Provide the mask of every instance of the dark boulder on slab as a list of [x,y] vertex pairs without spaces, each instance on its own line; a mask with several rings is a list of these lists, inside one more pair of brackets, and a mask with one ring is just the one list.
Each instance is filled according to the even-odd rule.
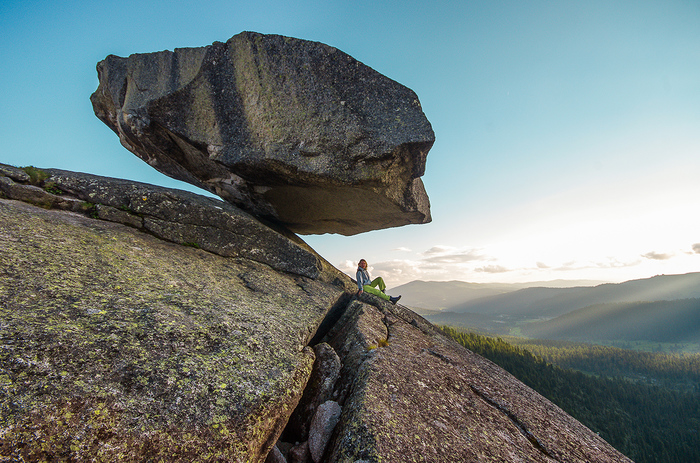
[[210,191],[259,217],[276,221],[299,234],[336,233],[350,235],[367,231],[430,221],[429,201],[420,178],[424,173],[427,154],[434,141],[434,134],[415,93],[337,49],[321,43],[280,36],[243,32],[226,41],[199,48],[188,48],[122,57],[111,55],[97,65],[100,85],[91,98],[95,114],[118,134],[123,145],[159,171]]

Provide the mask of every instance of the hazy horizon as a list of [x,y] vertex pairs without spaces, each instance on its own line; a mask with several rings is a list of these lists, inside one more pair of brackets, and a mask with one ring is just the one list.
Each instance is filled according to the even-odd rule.
[[[499,282],[497,281],[482,283],[460,280],[413,280],[393,286],[388,289],[392,289],[418,282],[425,283],[462,283],[478,285],[502,285],[525,286],[531,287],[535,285],[544,284],[551,284],[558,283],[550,287],[559,288],[568,288],[578,286],[596,286],[606,284],[617,284],[624,283],[629,281],[644,280],[662,276],[676,276],[694,274],[699,272],[687,272],[676,274],[662,274],[652,275],[648,277],[636,278],[619,281],[610,281],[582,279],[574,279],[570,280],[566,279],[542,280],[523,281],[513,282]],[[354,275],[347,274],[354,279]]]

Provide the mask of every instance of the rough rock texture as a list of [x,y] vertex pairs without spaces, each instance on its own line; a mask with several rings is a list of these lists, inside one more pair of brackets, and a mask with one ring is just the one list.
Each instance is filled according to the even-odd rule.
[[286,459],[282,453],[278,448],[276,445],[268,455],[265,461],[265,463],[287,463]]
[[324,453],[332,433],[340,417],[342,410],[340,406],[337,402],[329,400],[321,404],[316,410],[312,419],[309,434],[308,444],[312,458],[315,463],[321,463],[323,460]]
[[318,406],[333,398],[334,387],[339,377],[342,365],[341,361],[336,352],[326,343],[321,343],[314,346],[315,360],[312,372],[306,388],[297,408],[291,418],[287,428],[288,432],[281,437],[288,442],[300,442],[308,440],[310,423]]
[[400,306],[393,306],[366,295],[353,302],[328,337],[344,361],[345,396],[341,398],[343,412],[335,433],[335,439],[326,455],[326,462],[466,462],[489,461],[512,462],[631,462],[601,438],[550,402],[494,364],[451,341],[418,315]]
[[218,42],[206,47],[132,55],[126,58],[111,55],[97,65],[100,85],[91,98],[95,114],[119,135],[122,144],[156,169],[172,177],[195,184],[259,216],[281,222],[295,232],[304,234],[335,233],[350,235],[370,230],[430,221],[429,202],[422,183],[426,157],[435,137],[415,93],[332,47],[319,43],[275,35],[243,32],[222,43]]
[[[313,441],[316,462],[449,462],[466,461],[606,463],[630,462],[602,439],[496,365],[455,344],[415,313],[367,294],[357,297],[351,280],[323,263],[317,279],[239,253],[235,258],[160,239],[142,225],[146,218],[164,214],[172,220],[202,219],[201,230],[232,221],[236,227],[258,227],[217,202],[143,185],[57,171],[0,166],[0,461],[138,461],[247,462],[282,461],[308,463],[313,460],[309,441],[280,442],[280,436],[297,436],[326,401],[343,407],[340,415],[325,451]],[[138,213],[114,205],[135,202],[145,187],[148,206]],[[263,237],[275,233],[297,241],[282,230],[253,231]],[[120,197],[124,203],[111,203],[114,191],[133,192]],[[45,208],[6,198],[11,194]],[[110,214],[100,214],[100,207],[110,208]],[[320,433],[311,430],[310,442]],[[97,202],[79,199],[80,194]]]
[[87,213],[95,217],[139,228],[163,239],[203,249],[227,257],[244,257],[270,266],[276,270],[339,283],[347,279],[292,233],[279,227],[273,227],[228,203],[181,190],[170,189],[137,182],[53,169],[31,169],[37,176],[33,181],[23,169],[0,164],[0,191],[8,198],[32,203],[44,207]]
[[289,452],[289,457],[288,459],[289,463],[308,463],[312,461],[309,447],[307,441],[305,441],[291,448]]
[[129,227],[62,211],[49,211],[20,202],[0,198],[0,437],[0,461],[35,461],[55,459],[75,461],[263,461],[277,439],[302,394],[314,360],[313,350],[305,347],[318,325],[342,294],[342,288],[278,271],[249,259],[223,257],[202,250],[170,243]]

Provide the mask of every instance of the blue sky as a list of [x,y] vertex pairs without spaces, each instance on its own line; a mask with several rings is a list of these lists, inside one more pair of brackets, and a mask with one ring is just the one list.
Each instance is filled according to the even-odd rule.
[[331,44],[416,92],[437,136],[429,156],[424,181],[432,203],[433,223],[348,236],[305,236],[306,241],[337,267],[352,273],[359,258],[368,259],[372,273],[384,276],[390,287],[416,279],[500,282],[584,279],[615,281],[700,270],[700,1],[655,1],[317,1],[111,2],[103,1],[4,1],[0,7],[0,163],[55,167],[190,189],[188,185],[164,177],[122,147],[113,133],[95,117],[88,98],[97,86],[96,63],[109,54],[125,55],[221,42],[244,30],[292,36]]

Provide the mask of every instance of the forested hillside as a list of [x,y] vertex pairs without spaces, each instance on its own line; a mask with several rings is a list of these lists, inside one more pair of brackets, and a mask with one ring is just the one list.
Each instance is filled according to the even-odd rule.
[[609,346],[548,340],[507,337],[505,341],[526,350],[552,364],[562,367],[607,377],[624,378],[683,391],[694,391],[700,393],[700,353],[671,353],[638,351]]
[[[555,403],[638,463],[684,463],[700,461],[700,391],[687,392],[628,379],[597,376],[555,366],[524,348],[511,345],[499,338],[488,337],[449,327],[443,327],[446,333],[465,347],[493,361]],[[586,365],[590,372],[598,374],[595,370],[596,361]],[[689,368],[684,374],[692,375],[693,368]],[[635,353],[627,353],[631,359]]]

